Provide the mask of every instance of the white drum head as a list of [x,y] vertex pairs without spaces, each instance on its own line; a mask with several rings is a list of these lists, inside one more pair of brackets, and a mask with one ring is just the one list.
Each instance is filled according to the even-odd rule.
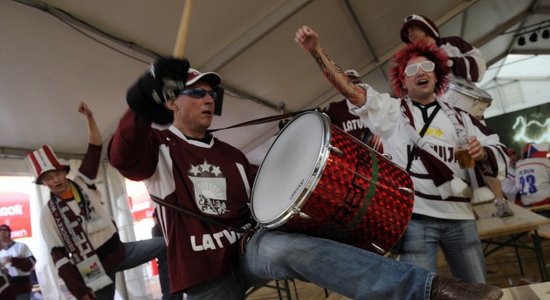
[[318,175],[322,172],[328,151],[324,150],[330,139],[330,123],[327,117],[317,112],[308,112],[297,117],[284,127],[271,146],[258,171],[253,188],[251,198],[251,212],[257,222],[268,227],[275,227],[284,223],[294,207],[301,207],[317,183]]

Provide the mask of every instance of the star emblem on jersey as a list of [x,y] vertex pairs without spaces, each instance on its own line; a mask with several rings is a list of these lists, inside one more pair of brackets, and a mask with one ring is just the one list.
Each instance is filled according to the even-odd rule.
[[211,215],[222,215],[228,213],[226,191],[226,178],[224,177],[220,167],[209,163],[205,160],[202,164],[191,165],[188,171],[188,175],[194,186],[195,200],[197,206],[203,213]]

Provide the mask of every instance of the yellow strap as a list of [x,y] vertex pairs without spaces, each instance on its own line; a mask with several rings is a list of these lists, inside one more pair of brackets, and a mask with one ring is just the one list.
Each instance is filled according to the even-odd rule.
[[80,194],[78,191],[78,190],[72,182],[69,182],[69,185],[74,198],[79,205],[81,201]]

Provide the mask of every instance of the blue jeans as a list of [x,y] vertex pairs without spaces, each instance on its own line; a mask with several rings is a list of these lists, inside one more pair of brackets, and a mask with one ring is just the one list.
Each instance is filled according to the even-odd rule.
[[279,231],[265,231],[255,233],[246,246],[246,251],[240,256],[239,267],[231,276],[198,285],[186,291],[189,300],[202,299],[244,299],[246,289],[252,285],[274,279],[298,279],[312,283],[353,299],[429,299],[432,280],[435,274],[424,269],[390,259],[359,248],[329,240],[296,233],[287,233]]
[[18,300],[30,300],[32,296],[32,293],[23,293],[21,294],[17,294],[15,299]]
[[[166,256],[166,247],[164,238],[160,237],[154,237],[150,239],[125,243],[125,251],[123,259],[115,269],[116,272],[134,268],[155,258],[161,259]],[[95,292],[96,296],[96,300],[110,300],[114,299],[115,291],[115,273],[111,274],[108,274],[113,283]],[[169,290],[169,283],[167,273],[163,274],[159,272],[159,279],[162,291]]]
[[[159,276],[159,280],[161,284],[162,300],[183,300],[183,292],[172,294],[170,290],[169,277],[168,264],[168,260],[167,255],[160,255],[157,260],[158,266]],[[152,237],[163,237],[162,232],[158,224],[155,223],[151,230]]]
[[412,219],[403,238],[402,250],[401,252],[400,261],[410,263],[434,272],[437,270],[437,254],[438,246],[440,246],[444,254],[452,275],[465,281],[472,283],[485,283],[486,279],[485,261],[476,225],[474,220],[447,220],[421,216],[420,219]]

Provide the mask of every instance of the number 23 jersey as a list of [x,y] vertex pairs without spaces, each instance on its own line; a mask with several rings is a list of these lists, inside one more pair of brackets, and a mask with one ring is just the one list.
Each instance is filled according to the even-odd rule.
[[544,200],[549,200],[550,196],[550,160],[546,158],[526,158],[518,161],[516,165],[516,185],[519,190],[521,200],[524,205],[531,205]]

